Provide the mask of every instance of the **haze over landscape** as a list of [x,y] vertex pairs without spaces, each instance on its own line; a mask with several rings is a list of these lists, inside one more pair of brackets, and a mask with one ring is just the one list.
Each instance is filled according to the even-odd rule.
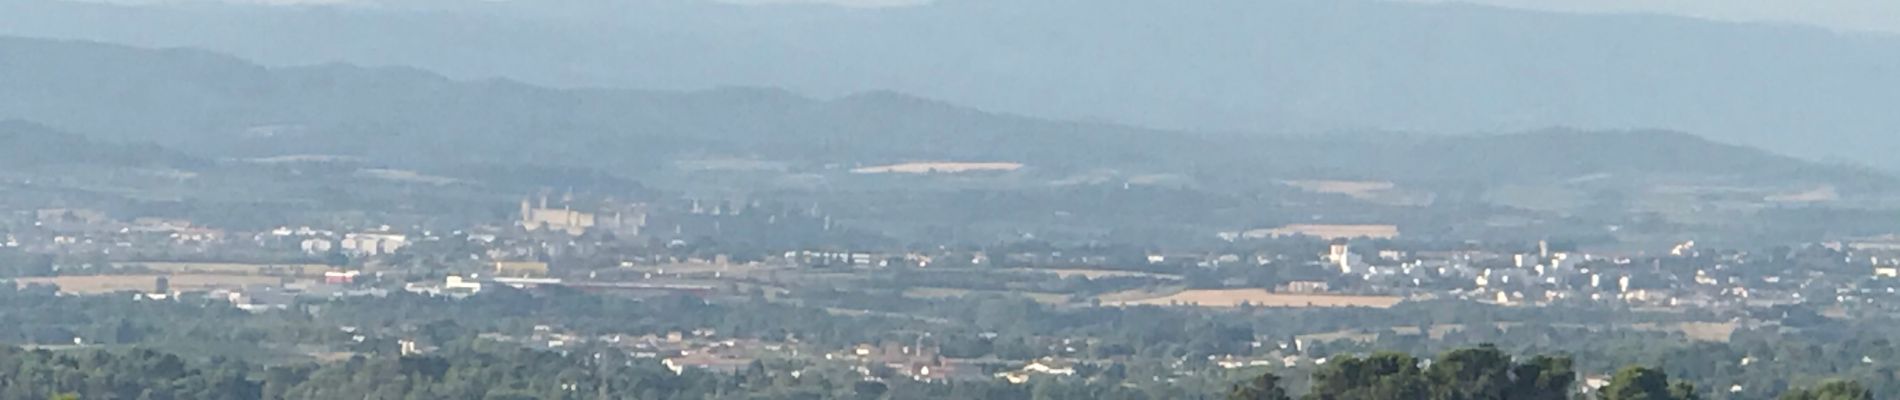
[[1619,400],[1900,398],[1900,112],[1900,8],[1883,2],[1678,1],[1072,0],[0,0],[0,399],[1008,399]]
[[[234,6],[193,3],[130,7],[41,0],[8,0],[3,15],[45,15],[8,22],[2,33],[115,41],[151,46],[189,46],[224,51],[278,66],[340,62],[421,67],[465,79],[504,77],[535,84],[689,90],[728,86],[777,87],[820,98],[887,89],[992,111],[1056,118],[1108,121],[1157,128],[1281,133],[1372,129],[1445,134],[1496,133],[1553,127],[1671,129],[1812,158],[1895,168],[1884,149],[1893,147],[1894,115],[1877,105],[1894,102],[1900,40],[1885,34],[1844,33],[1790,25],[1754,25],[1662,16],[1553,14],[1457,4],[1430,5],[1365,1],[1208,2],[1187,8],[1148,2],[1037,1],[1031,2],[953,1],[910,7],[743,6],[695,1],[391,2],[379,7]],[[1847,146],[1848,140],[1883,146]]]

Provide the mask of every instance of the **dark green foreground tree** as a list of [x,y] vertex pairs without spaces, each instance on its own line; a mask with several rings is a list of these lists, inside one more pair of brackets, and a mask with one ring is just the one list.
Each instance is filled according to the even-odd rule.
[[[1566,400],[1574,398],[1604,400],[1701,400],[1695,386],[1686,382],[1673,381],[1661,370],[1637,366],[1627,367],[1615,373],[1608,384],[1593,397],[1577,397],[1576,374],[1570,358],[1545,356],[1516,359],[1489,345],[1475,348],[1449,351],[1428,362],[1400,353],[1380,353],[1365,357],[1338,358],[1314,371],[1311,376],[1311,388],[1304,400]],[[1780,400],[1871,400],[1875,397],[1869,389],[1854,381],[1830,381],[1814,388],[1791,391],[1781,396]],[[1278,376],[1267,374],[1234,387],[1229,400],[1288,399]]]
[[[265,367],[222,359],[195,361],[148,350],[29,350],[0,346],[0,399],[45,399],[69,393],[83,399],[167,400],[492,399],[588,400],[595,399],[847,399],[907,400],[916,399],[984,400],[1149,399],[1195,397],[1127,390],[1121,383],[1045,380],[1027,386],[980,380],[937,385],[890,379],[887,383],[866,382],[854,373],[828,377],[818,374],[775,374],[763,365],[750,373],[728,374],[691,370],[677,374],[650,360],[627,359],[612,352],[564,354],[513,348],[446,348],[433,355],[405,357],[369,356],[331,363]],[[1313,372],[1308,400],[1552,400],[1572,398],[1575,376],[1568,359],[1557,357],[1510,358],[1490,346],[1446,352],[1428,363],[1409,355],[1390,353],[1336,359]],[[1618,372],[1596,400],[1697,400],[1693,386],[1672,382],[1661,371],[1633,366]],[[1813,389],[1791,392],[1781,398],[1790,400],[1872,400],[1869,390],[1854,382],[1829,382]],[[1267,374],[1233,387],[1228,398],[1235,400],[1290,400],[1278,376]]]
[[1783,394],[1779,399],[1783,400],[1870,400],[1875,399],[1871,391],[1855,381],[1830,381],[1814,388],[1797,390]]
[[1397,353],[1382,353],[1362,358],[1350,357],[1334,360],[1313,373],[1313,387],[1307,399],[1324,400],[1377,400],[1400,399],[1463,400],[1567,400],[1575,380],[1575,373],[1569,358],[1540,356],[1518,361],[1494,347],[1487,345],[1476,348],[1455,350],[1441,355],[1427,368],[1421,368],[1421,361],[1409,355]]
[[1229,400],[1291,400],[1285,389],[1279,386],[1281,378],[1271,373],[1266,373],[1241,384],[1236,385],[1228,397]]
[[1632,366],[1623,369],[1614,374],[1609,384],[1601,389],[1600,396],[1601,400],[1699,400],[1695,387],[1685,382],[1671,383],[1666,373],[1656,369]]

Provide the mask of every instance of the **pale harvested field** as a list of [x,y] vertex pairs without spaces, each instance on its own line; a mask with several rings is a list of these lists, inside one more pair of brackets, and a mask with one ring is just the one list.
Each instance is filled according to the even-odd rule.
[[1069,296],[1057,293],[1023,292],[975,291],[967,289],[932,287],[908,288],[902,292],[902,296],[919,299],[942,299],[959,298],[973,294],[1007,294],[1027,297],[1039,303],[1050,305],[1061,305],[1069,303]]
[[141,266],[153,271],[174,274],[204,274],[223,275],[227,274],[246,275],[287,274],[297,276],[320,276],[325,272],[331,270],[331,267],[318,264],[263,264],[241,263],[191,262],[135,262],[115,262],[116,267]]
[[[50,284],[58,286],[62,293],[81,294],[96,294],[126,291],[151,291],[155,289],[156,278],[163,275],[93,275],[89,276],[70,276],[23,278],[15,279],[16,284],[21,286]],[[281,282],[283,278],[266,276],[238,275],[186,274],[188,275],[169,275],[171,289],[175,291],[191,291],[217,289],[235,289],[250,285],[273,285]]]
[[1096,299],[1105,305],[1115,305],[1123,303],[1138,301],[1169,296],[1185,291],[1187,287],[1178,285],[1165,286],[1152,288],[1130,290],[1099,295]]
[[[1399,326],[1390,328],[1392,332],[1402,335],[1424,335],[1433,340],[1441,340],[1447,335],[1454,332],[1462,331],[1466,328],[1461,324],[1439,324],[1429,326],[1429,330],[1416,326]],[[1508,329],[1507,323],[1499,323],[1500,329]]]
[[[1439,324],[1426,327],[1414,326],[1395,326],[1384,329],[1353,329],[1331,332],[1297,335],[1295,338],[1311,342],[1323,341],[1351,340],[1361,342],[1372,342],[1377,340],[1387,333],[1405,336],[1425,335],[1432,340],[1442,340],[1451,333],[1464,331],[1467,327],[1462,324]],[[1507,331],[1523,324],[1510,322],[1495,323],[1497,329]]]
[[1351,181],[1329,180],[1296,180],[1281,182],[1313,193],[1340,194],[1359,199],[1368,199],[1376,197],[1379,192],[1395,189],[1396,185],[1392,182],[1384,181]]
[[934,299],[957,298],[965,296],[975,292],[968,289],[929,287],[906,288],[902,293],[904,297],[908,297],[922,299]]
[[1091,279],[1125,277],[1134,277],[1167,280],[1182,280],[1181,276],[1177,275],[1132,271],[1089,269],[1017,269],[1011,271],[1019,271],[1037,273],[1052,273],[1061,278],[1066,278],[1079,276]]
[[1354,307],[1389,308],[1403,301],[1403,298],[1392,296],[1370,296],[1274,293],[1259,289],[1226,289],[1224,290],[1188,290],[1166,296],[1136,300],[1109,301],[1103,300],[1105,305],[1127,306],[1134,305],[1225,307],[1237,307],[1244,303],[1262,307]]
[[1364,343],[1376,342],[1381,337],[1380,333],[1355,330],[1341,330],[1343,331],[1300,335],[1296,335],[1294,339],[1307,343],[1335,342],[1343,340]]
[[1840,195],[1838,190],[1832,186],[1825,186],[1801,192],[1791,193],[1783,193],[1767,196],[1764,200],[1769,202],[1780,203],[1798,203],[1831,202],[1840,200]]
[[397,182],[416,183],[435,185],[446,185],[463,182],[460,180],[446,177],[424,174],[416,171],[395,169],[372,168],[357,170],[356,175],[363,177]]
[[1378,225],[1374,224],[1362,225],[1316,224],[1289,224],[1266,232],[1268,236],[1274,237],[1303,235],[1326,239],[1348,239],[1365,238],[1386,239],[1395,238],[1400,235],[1399,228],[1395,225]]
[[1683,322],[1672,324],[1660,325],[1652,323],[1632,324],[1631,329],[1642,331],[1665,332],[1679,332],[1689,339],[1697,341],[1728,343],[1733,332],[1740,328],[1738,324],[1731,322]]
[[1014,171],[1024,167],[1022,163],[1004,162],[913,162],[907,163],[857,168],[850,171],[859,174],[883,174],[892,173],[915,174],[940,173],[955,173],[985,171]]
[[317,352],[315,353],[307,353],[305,356],[315,359],[318,363],[327,364],[337,363],[349,360],[359,354],[352,352]]
[[1739,327],[1737,323],[1686,322],[1679,324],[1679,329],[1691,340],[1728,343],[1732,335]]
[[683,262],[655,265],[643,265],[630,268],[635,271],[671,276],[677,275],[706,276],[717,274],[724,278],[743,276],[771,271],[771,268],[756,264],[744,264],[701,262]]

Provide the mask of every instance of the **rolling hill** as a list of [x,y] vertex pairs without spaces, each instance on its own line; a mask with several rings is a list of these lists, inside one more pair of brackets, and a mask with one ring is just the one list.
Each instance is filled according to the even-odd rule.
[[204,166],[206,161],[153,145],[106,143],[94,141],[82,136],[60,131],[40,124],[17,120],[0,120],[0,167],[14,170],[47,167],[76,166],[189,168]]
[[1900,116],[1885,105],[1899,103],[1900,41],[1895,36],[1642,15],[1570,15],[1453,4],[1433,5],[1365,0],[1222,0],[1189,2],[1064,0],[940,0],[926,6],[870,9],[780,5],[743,6],[700,0],[479,2],[386,0],[367,7],[267,6],[194,1],[142,6],[42,0],[0,0],[0,33],[213,49],[280,66],[347,62],[362,65],[411,65],[465,79],[504,77],[547,86],[703,90],[729,85],[787,88],[797,94],[830,97],[880,90],[909,93],[985,110],[1058,119],[1104,121],[1168,129],[1294,133],[1375,130],[1433,133],[1510,132],[1565,126],[1588,130],[1659,129],[1681,131],[1812,159],[1835,159],[1900,169],[1886,153],[1899,145]]
[[548,88],[501,80],[460,81],[416,69],[359,67],[337,64],[307,67],[265,67],[224,55],[188,49],[157,50],[84,42],[0,37],[0,92],[20,95],[0,97],[0,117],[29,120],[115,142],[152,142],[202,157],[243,158],[313,154],[356,157],[391,166],[418,168],[512,165],[591,169],[636,178],[665,174],[682,157],[710,154],[785,162],[801,168],[917,160],[1015,161],[1052,174],[1104,170],[1191,175],[1213,184],[1253,185],[1285,177],[1352,178],[1473,185],[1570,179],[1589,174],[1664,175],[1753,183],[1822,182],[1849,188],[1884,188],[1890,178],[1858,169],[1824,165],[1667,131],[1539,131],[1528,134],[1452,136],[1367,133],[1293,136],[1200,133],[1146,129],[1111,124],[1058,121],[986,112],[892,92],[869,92],[823,101],[772,89],[734,88],[684,92]]

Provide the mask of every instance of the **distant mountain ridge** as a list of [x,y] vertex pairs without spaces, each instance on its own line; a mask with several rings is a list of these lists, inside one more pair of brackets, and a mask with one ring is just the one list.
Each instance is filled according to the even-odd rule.
[[1881,174],[1812,163],[1742,147],[1714,143],[1691,135],[1657,131],[1601,132],[1557,131],[1499,136],[1369,135],[1274,136],[1163,131],[1107,124],[1056,121],[985,112],[892,92],[872,92],[819,101],[774,89],[734,88],[689,92],[545,88],[505,81],[458,81],[415,69],[336,65],[269,69],[231,57],[193,50],[155,50],[82,42],[0,37],[0,92],[22,95],[0,97],[0,118],[30,120],[116,142],[154,142],[206,157],[241,158],[315,154],[359,157],[399,167],[521,165],[595,169],[625,176],[661,173],[683,154],[723,154],[792,162],[807,166],[916,160],[1017,161],[1041,170],[1194,174],[1256,183],[1278,177],[1325,177],[1487,183],[1563,179],[1594,173],[1681,174],[1763,180],[1856,182],[1857,187],[1880,186],[1891,180]]
[[1114,137],[1166,142],[1152,131],[1105,125],[1047,121],[985,113],[890,93],[869,93],[826,102],[769,89],[735,88],[690,92],[542,88],[504,81],[461,82],[413,69],[356,67],[341,65],[269,69],[233,58],[189,50],[153,50],[88,43],[0,37],[0,91],[32,95],[0,97],[0,116],[32,120],[114,139],[152,141],[210,156],[249,157],[295,154],[336,154],[388,160],[434,159],[443,162],[544,162],[616,168],[650,168],[662,155],[680,151],[701,150],[780,156],[864,154],[887,159],[983,157],[1089,159],[1145,158],[1138,152],[1077,151],[1060,145],[1086,138]]
[[1571,129],[1547,129],[1515,134],[1446,136],[1411,136],[1377,135],[1328,139],[1330,152],[1355,154],[1354,157],[1309,160],[1309,164],[1336,171],[1355,171],[1363,176],[1422,181],[1482,177],[1494,182],[1531,182],[1561,180],[1596,175],[1627,178],[1675,176],[1714,182],[1826,182],[1859,188],[1891,187],[1895,182],[1890,174],[1866,168],[1814,163],[1749,147],[1718,143],[1690,134],[1661,130],[1583,131]]
[[1810,158],[1842,159],[1900,170],[1887,149],[1900,148],[1900,116],[1885,105],[1900,103],[1900,77],[1900,37],[1638,15],[1564,15],[1465,5],[1429,5],[1357,0],[1219,0],[1191,2],[1059,0],[945,0],[918,7],[863,9],[803,6],[731,6],[703,0],[478,2],[402,1],[379,7],[271,7],[206,4],[136,7],[38,0],[0,0],[0,33],[94,39],[148,45],[192,45],[230,52],[275,65],[344,61],[364,65],[412,65],[462,78],[505,76],[540,84],[694,90],[727,85],[785,87],[797,93],[826,96],[889,89],[987,110],[1062,119],[1106,120],[1151,127],[1282,133],[1375,130],[1435,133],[1512,132],[1564,125],[1590,130],[1655,129],[1675,130]]

